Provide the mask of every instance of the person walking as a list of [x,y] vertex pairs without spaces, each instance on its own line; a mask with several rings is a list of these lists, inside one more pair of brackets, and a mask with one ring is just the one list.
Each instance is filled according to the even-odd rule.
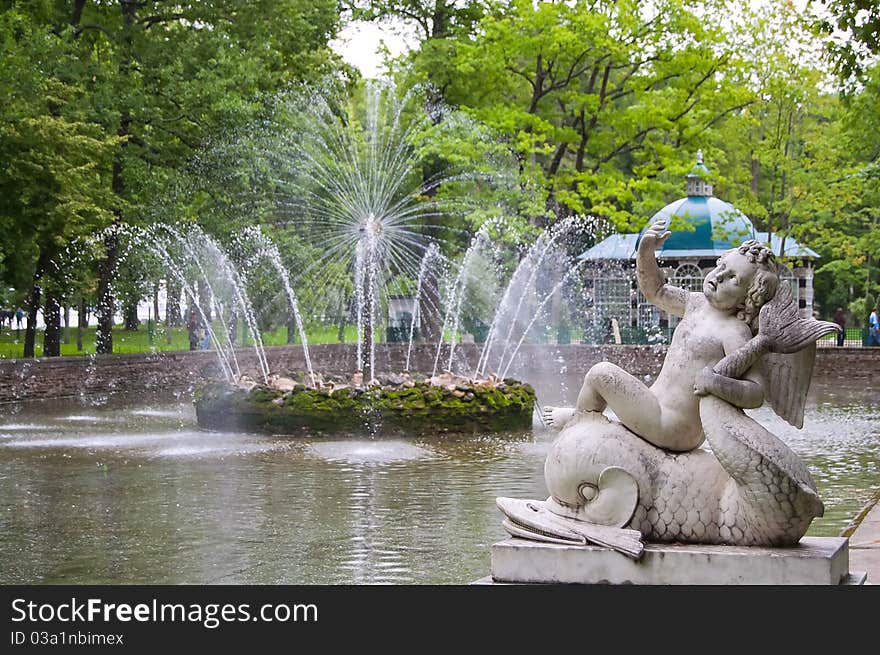
[[880,315],[878,315],[878,307],[875,305],[872,312],[869,317],[868,334],[868,346],[876,346],[880,347]]
[[25,317],[25,312],[21,307],[17,307],[15,312],[16,326],[16,338],[18,341],[21,337],[21,330],[22,322]]
[[840,306],[836,310],[834,317],[834,321],[840,328],[837,334],[837,347],[843,347],[845,339],[845,316],[844,311]]
[[193,351],[198,349],[200,340],[199,327],[199,321],[194,310],[190,309],[188,322],[187,326],[189,346],[189,350]]

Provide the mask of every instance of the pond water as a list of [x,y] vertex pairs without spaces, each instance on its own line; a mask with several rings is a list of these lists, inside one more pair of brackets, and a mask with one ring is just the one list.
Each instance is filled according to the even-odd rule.
[[[542,463],[554,435],[545,431],[466,438],[431,438],[415,435],[406,441],[362,438],[292,438],[199,431],[189,399],[118,395],[104,398],[0,405],[0,583],[266,584],[467,583],[488,574],[490,545],[505,536],[494,497],[546,498]],[[811,526],[810,535],[837,536],[880,485],[880,418],[877,393],[816,386],[811,392],[803,431],[792,429],[765,408],[752,413],[803,457],[816,478],[827,512]]]

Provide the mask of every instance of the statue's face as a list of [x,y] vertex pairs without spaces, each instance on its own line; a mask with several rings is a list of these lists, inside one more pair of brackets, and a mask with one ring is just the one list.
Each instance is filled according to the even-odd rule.
[[717,266],[704,278],[703,292],[711,304],[718,309],[725,310],[733,310],[740,306],[746,297],[757,270],[757,265],[749,262],[745,256],[735,251],[726,254],[720,258]]

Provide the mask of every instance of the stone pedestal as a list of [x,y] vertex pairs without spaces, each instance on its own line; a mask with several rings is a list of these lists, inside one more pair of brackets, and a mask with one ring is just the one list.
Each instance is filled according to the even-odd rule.
[[635,561],[613,550],[596,546],[573,546],[542,543],[516,538],[512,538],[493,544],[491,552],[491,576],[478,582],[514,583],[635,584],[658,585],[725,585],[736,584],[759,585],[832,585],[865,583],[865,573],[849,573],[848,539],[840,537],[804,537],[796,547],[778,548],[702,545],[647,544],[641,561]]

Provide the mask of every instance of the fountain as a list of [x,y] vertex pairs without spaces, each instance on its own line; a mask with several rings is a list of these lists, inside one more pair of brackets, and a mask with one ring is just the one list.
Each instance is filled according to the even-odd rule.
[[[253,157],[262,160],[254,166],[271,178],[239,206],[259,213],[251,220],[276,229],[287,228],[299,240],[320,246],[320,252],[291,276],[267,231],[253,226],[238,232],[229,254],[201,230],[160,227],[140,238],[171,270],[208,330],[225,381],[207,384],[197,393],[196,404],[200,425],[297,434],[302,430],[481,432],[531,427],[535,391],[511,377],[520,347],[529,340],[544,339],[541,321],[560,309],[564,287],[570,286],[580,265],[566,251],[566,240],[584,228],[584,222],[574,217],[543,233],[529,227],[531,245],[514,254],[503,237],[508,224],[502,212],[482,219],[476,231],[458,227],[472,221],[480,202],[480,194],[443,193],[449,185],[501,186],[508,177],[465,171],[425,172],[419,136],[439,123],[416,103],[418,88],[400,96],[391,84],[369,84],[361,110],[329,93],[301,93],[281,105],[279,124],[247,139]],[[355,370],[344,374],[313,370],[306,322],[294,288],[349,298],[356,353]],[[282,288],[303,349],[306,370],[271,370],[260,336],[259,321],[249,297],[249,273],[261,262],[268,262]],[[382,372],[377,357],[393,287],[414,288],[405,360]],[[246,376],[237,360],[235,331],[229,328],[230,316],[243,317],[259,369]],[[419,372],[411,370],[418,332],[435,334],[432,365]],[[199,296],[186,271],[207,282],[207,299]],[[465,337],[483,345],[474,361],[474,349],[460,347]],[[465,248],[459,233],[474,233]],[[219,318],[220,329],[210,327],[212,314]],[[267,209],[262,195],[272,195],[272,206]],[[425,342],[419,348],[424,368]]]

